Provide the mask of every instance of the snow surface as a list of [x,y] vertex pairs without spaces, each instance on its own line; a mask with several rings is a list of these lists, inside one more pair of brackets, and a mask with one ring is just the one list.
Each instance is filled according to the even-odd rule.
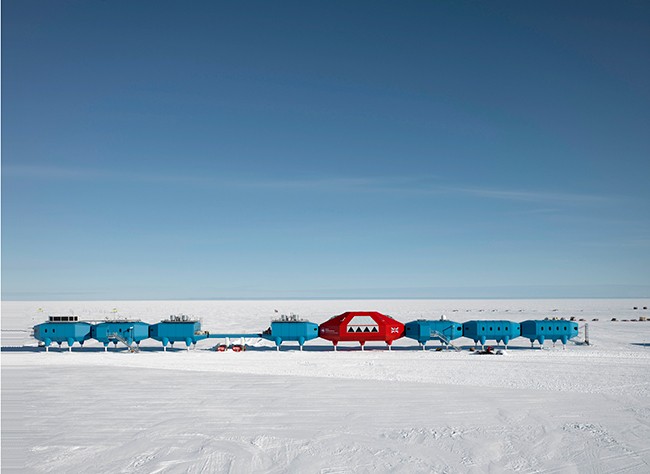
[[[219,301],[39,302],[2,302],[2,472],[234,472],[342,473],[347,472],[472,472],[650,472],[650,322],[613,322],[609,320],[650,317],[650,311],[631,308],[650,306],[650,300],[610,300]],[[140,354],[112,348],[106,354],[97,342],[44,353],[24,329],[44,320],[47,314],[77,314],[84,319],[106,319],[115,307],[121,317],[137,317],[152,324],[171,314],[183,313],[203,318],[203,328],[215,332],[262,332],[277,313],[295,313],[318,324],[347,310],[378,310],[404,322],[419,318],[446,318],[460,322],[475,319],[509,319],[514,321],[573,316],[589,320],[591,346],[572,344],[531,350],[528,341],[516,338],[504,356],[481,356],[467,350],[474,343],[464,338],[457,340],[463,351],[419,350],[415,341],[400,339],[390,353],[383,344],[369,343],[363,353],[357,345],[342,343],[336,353],[329,342],[318,339],[308,342],[303,353],[288,343],[279,353],[266,341],[248,340],[252,346],[244,353],[210,351],[216,340],[202,341],[189,353],[183,345],[165,353],[156,341],[146,341]]]

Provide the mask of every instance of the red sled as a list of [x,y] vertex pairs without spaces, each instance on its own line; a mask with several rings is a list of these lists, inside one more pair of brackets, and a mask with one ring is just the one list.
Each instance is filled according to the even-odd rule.
[[369,341],[381,341],[386,342],[390,350],[393,341],[404,336],[404,324],[396,320],[389,316],[373,311],[354,311],[345,313],[334,317],[319,326],[319,337],[333,342],[335,351],[339,341],[348,341],[359,342],[363,351],[365,343]]

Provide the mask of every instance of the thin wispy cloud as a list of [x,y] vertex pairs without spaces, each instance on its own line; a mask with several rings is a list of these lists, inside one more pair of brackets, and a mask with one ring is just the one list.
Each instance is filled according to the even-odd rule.
[[46,165],[8,165],[3,167],[3,174],[7,177],[58,181],[62,180],[73,181],[96,180],[128,182],[132,181],[147,182],[179,182],[202,183],[233,188],[246,188],[288,190],[332,190],[339,191],[347,189],[351,191],[358,190],[382,190],[395,189],[396,185],[403,186],[415,180],[413,178],[357,177],[291,178],[230,177],[216,176],[208,174],[203,175],[171,174],[156,172],[149,173],[125,170],[119,171],[97,168],[65,167]]
[[87,168],[82,168],[64,167],[48,165],[3,165],[2,172],[5,177],[12,177],[27,178],[49,180],[77,180],[98,179],[106,176],[106,172],[97,169]]
[[556,213],[562,210],[558,207],[553,208],[532,208],[528,209],[514,210],[506,212],[506,214],[515,216],[520,215],[551,215]]
[[[283,179],[279,180],[269,179],[230,183],[239,186],[248,186],[261,188],[319,190],[358,192],[374,192],[398,194],[418,194],[458,196],[507,201],[532,203],[549,206],[560,205],[590,205],[613,203],[622,200],[618,196],[550,191],[534,191],[513,189],[466,186],[451,186],[438,179],[433,179],[429,177],[397,177],[341,178],[311,179]],[[536,213],[552,213],[558,209],[552,208],[537,209]]]
[[[119,171],[98,168],[64,167],[49,165],[9,165],[2,168],[4,177],[60,181],[112,181],[154,183],[173,183],[215,186],[224,189],[260,189],[309,192],[371,192],[401,195],[413,194],[458,196],[517,202],[526,202],[549,206],[560,205],[595,205],[621,201],[621,197],[608,195],[500,188],[464,185],[451,185],[435,176],[347,177],[343,176],[322,178],[228,177],[209,175],[166,174],[159,172],[147,172],[123,170]],[[540,213],[551,212],[550,208],[535,211]]]
[[42,180],[59,181],[112,181],[135,182],[185,182],[194,183],[209,182],[209,178],[204,177],[178,174],[147,173],[143,172],[120,171],[108,170],[100,168],[65,167],[49,165],[6,165],[2,167],[2,172],[5,177],[10,177]]
[[613,241],[584,241],[580,242],[581,246],[597,247],[610,248],[635,248],[646,249],[650,247],[650,239],[646,238],[637,238],[635,239],[625,239]]
[[594,204],[612,202],[620,198],[612,196],[590,194],[572,193],[549,191],[535,191],[508,189],[499,189],[484,187],[449,187],[445,188],[448,192],[483,198],[516,201],[520,201],[540,203],[560,203],[583,204]]
[[330,189],[338,191],[345,189],[353,190],[357,189],[374,189],[382,186],[383,180],[379,178],[334,177],[332,178],[317,178],[313,179],[307,178],[285,179],[264,179],[236,180],[228,181],[228,184],[237,187],[268,188],[268,189],[287,190],[326,190]]

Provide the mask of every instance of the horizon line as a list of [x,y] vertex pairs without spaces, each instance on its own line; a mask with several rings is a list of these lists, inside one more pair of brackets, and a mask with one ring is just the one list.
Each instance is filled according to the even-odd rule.
[[353,300],[355,301],[364,300],[380,300],[384,301],[395,300],[401,301],[406,300],[519,300],[555,300],[588,299],[650,299],[650,295],[638,296],[615,296],[608,295],[604,296],[481,296],[449,297],[429,296],[397,297],[385,296],[329,297],[325,296],[319,297],[218,297],[166,298],[132,298],[88,299],[83,298],[79,299],[46,299],[40,298],[18,299],[10,299],[2,298],[0,302],[37,302],[41,301],[62,302],[73,301],[96,302],[119,301],[229,301],[339,301]]

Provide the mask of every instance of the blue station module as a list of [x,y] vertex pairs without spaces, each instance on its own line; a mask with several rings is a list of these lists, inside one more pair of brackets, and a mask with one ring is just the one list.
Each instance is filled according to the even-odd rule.
[[233,345],[233,350],[241,351],[245,348],[244,340],[252,338],[260,338],[275,342],[278,352],[283,342],[298,342],[301,351],[305,342],[318,337],[319,328],[317,324],[300,319],[295,315],[286,316],[282,315],[279,319],[272,321],[270,327],[262,333],[209,333],[208,338],[226,339],[226,343],[216,347],[218,351],[225,351],[231,339],[240,339],[241,343]]
[[102,343],[106,351],[109,342],[113,342],[116,346],[118,342],[123,342],[129,347],[134,343],[139,346],[140,342],[145,339],[149,338],[149,324],[139,320],[119,319],[108,320],[92,326],[91,333],[91,337]]
[[417,341],[423,349],[426,349],[426,343],[431,340],[437,340],[448,346],[452,340],[463,336],[463,326],[459,323],[442,318],[439,320],[427,320],[421,319],[407,323],[405,326],[405,337],[413,339]]
[[280,319],[272,321],[270,327],[262,333],[261,337],[270,341],[274,341],[278,350],[283,342],[298,342],[301,351],[305,342],[318,337],[319,333],[319,326],[315,323],[300,319],[295,315],[285,316],[284,314]]
[[50,345],[54,342],[61,346],[62,343],[66,342],[71,352],[72,345],[76,342],[83,346],[83,343],[91,337],[91,324],[79,320],[77,316],[64,316],[54,315],[49,317],[48,321],[34,326],[34,337],[45,345],[46,351],[48,351]]
[[463,335],[468,338],[473,340],[476,344],[480,343],[483,347],[486,341],[490,340],[499,343],[503,342],[506,347],[511,340],[520,336],[521,332],[520,324],[515,322],[503,320],[476,320],[463,323]]
[[174,342],[185,342],[188,350],[192,344],[196,344],[200,340],[202,340],[208,337],[208,333],[201,330],[201,322],[184,315],[172,315],[168,319],[149,326],[149,337],[162,343],[164,350],[166,350],[168,343],[173,347]]
[[542,347],[546,339],[550,339],[554,343],[559,340],[565,345],[570,339],[578,336],[578,323],[564,320],[528,320],[521,323],[521,336],[530,340],[532,348],[535,341],[539,342]]

